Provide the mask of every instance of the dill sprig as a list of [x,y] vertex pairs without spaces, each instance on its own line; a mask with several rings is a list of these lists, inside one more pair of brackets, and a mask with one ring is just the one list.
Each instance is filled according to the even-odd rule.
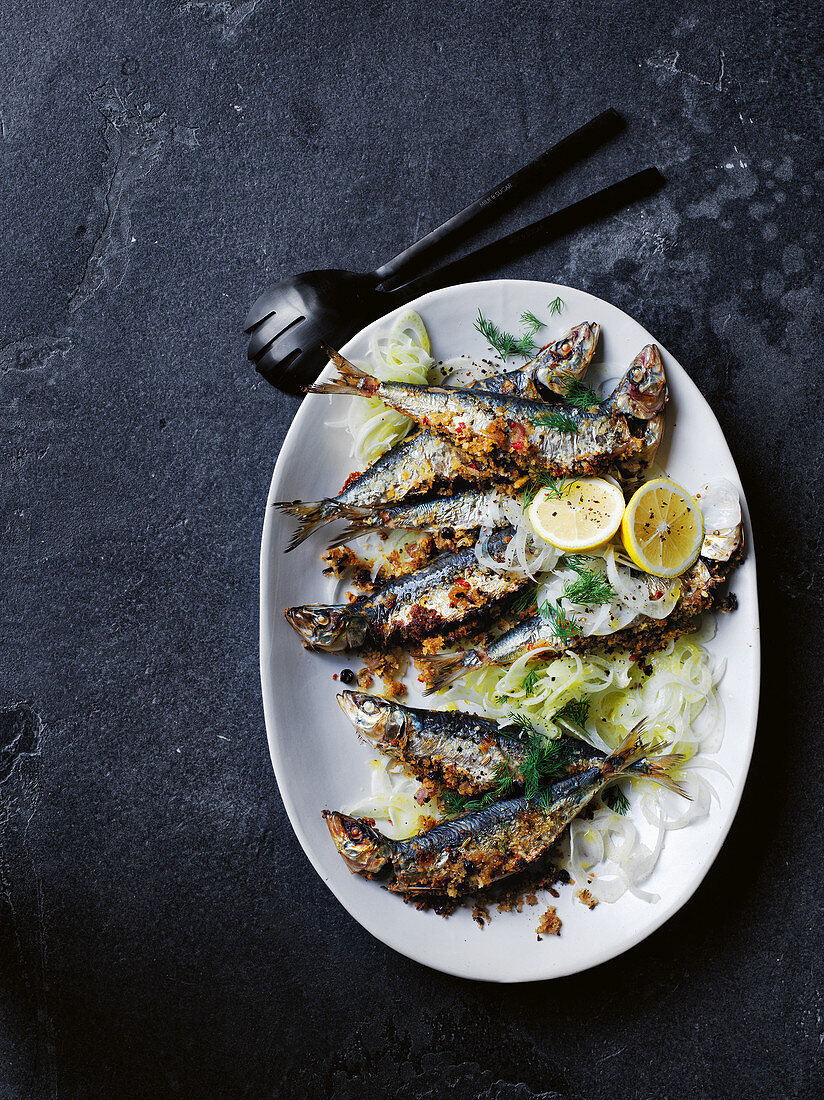
[[593,606],[611,602],[616,596],[615,590],[605,574],[596,570],[580,571],[576,580],[566,582],[564,586],[564,596],[573,603],[584,606]]
[[518,736],[523,737],[535,738],[539,736],[538,731],[529,717],[521,713],[510,710],[508,716],[508,721],[505,728],[514,727],[518,730]]
[[522,510],[526,510],[541,490],[546,490],[549,497],[556,498],[562,497],[571,483],[557,480],[547,473],[543,473],[533,479],[524,491],[522,499]]
[[526,326],[528,330],[531,330],[530,335],[534,337],[538,330],[546,326],[545,324],[538,319],[531,311],[525,311],[521,316],[521,322]]
[[569,746],[561,739],[551,740],[540,735],[530,740],[527,756],[522,768],[524,779],[524,793],[526,797],[532,797],[549,782],[558,778],[562,775],[569,756]]
[[536,689],[539,673],[538,669],[532,669],[527,674],[522,682],[522,689],[526,695],[532,695]]
[[577,378],[573,377],[564,383],[563,392],[564,401],[569,405],[587,411],[601,404],[597,393]]
[[550,626],[555,636],[562,642],[566,642],[580,635],[582,631],[581,625],[574,616],[569,616],[564,612],[560,598],[553,603],[547,600],[537,607],[540,615]]
[[521,768],[524,784],[524,795],[528,798],[532,797],[547,783],[563,775],[570,752],[570,743],[563,739],[550,739],[537,729],[529,717],[515,711],[509,711],[508,726],[515,727],[521,739],[526,738],[526,755]]
[[529,587],[516,598],[512,604],[512,610],[517,613],[526,611],[537,604],[537,587]]
[[574,554],[569,554],[565,556],[564,563],[570,568],[580,575],[590,570],[591,566],[588,564],[591,559],[587,558],[586,556]]
[[[569,741],[561,738],[551,740],[538,730],[528,716],[510,710],[509,725],[517,730],[520,739],[526,739],[526,752],[521,768],[524,797],[529,799],[540,798],[545,787],[565,774],[571,748]],[[504,758],[494,768],[494,786],[480,797],[464,796],[448,789],[439,793],[440,806],[448,816],[464,815],[486,809],[495,802],[513,796],[516,785],[509,758],[501,745]]]
[[511,772],[509,764],[509,759],[504,752],[504,759],[497,764],[494,769],[495,788],[494,789],[495,796],[499,798],[508,798],[512,793],[515,785],[515,781]]
[[588,698],[584,696],[579,699],[568,700],[562,707],[553,714],[553,721],[566,721],[581,726],[585,725],[589,713],[590,705]]
[[605,805],[616,813],[623,816],[629,811],[630,805],[628,798],[619,785],[615,784],[607,789],[602,795],[602,800]]
[[578,423],[569,414],[559,410],[551,410],[547,412],[539,414],[533,419],[533,423],[537,426],[542,426],[561,433],[577,433],[578,429]]
[[550,316],[559,315],[563,312],[565,305],[564,300],[559,297],[555,297],[548,305]]
[[487,792],[482,796],[476,797],[463,795],[451,790],[445,790],[439,793],[438,797],[441,807],[448,816],[461,816],[488,808],[499,798],[497,793],[494,789]]
[[539,793],[536,800],[538,805],[543,812],[547,815],[551,810],[553,801],[552,796],[551,787],[547,787],[542,790]]
[[515,355],[527,358],[539,349],[533,338],[536,328],[524,333],[519,337],[500,328],[489,319],[484,317],[480,309],[474,324],[475,329],[481,333],[495,351],[504,359]]

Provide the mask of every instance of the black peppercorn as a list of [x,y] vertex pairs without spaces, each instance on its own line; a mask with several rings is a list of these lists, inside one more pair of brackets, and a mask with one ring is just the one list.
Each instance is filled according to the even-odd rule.
[[350,668],[344,668],[340,674],[340,681],[348,685],[354,683],[356,678],[355,674]]

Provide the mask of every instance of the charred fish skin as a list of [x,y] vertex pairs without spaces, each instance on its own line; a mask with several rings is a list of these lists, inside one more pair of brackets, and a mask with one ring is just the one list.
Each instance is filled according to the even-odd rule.
[[667,399],[666,381],[658,350],[652,346],[638,355],[613,394],[589,411],[565,405],[565,416],[576,428],[569,432],[546,422],[546,404],[516,396],[395,382],[381,383],[330,350],[330,355],[340,372],[337,380],[308,388],[309,393],[341,393],[379,397],[388,405],[430,427],[492,471],[547,472],[556,477],[600,474],[616,464],[629,461],[648,448],[647,442],[633,431],[634,426],[662,412]]
[[[616,751],[594,767],[557,782],[547,789],[541,801],[521,797],[493,803],[490,807],[442,823],[406,841],[390,841],[374,829],[369,836],[352,817],[327,812],[326,819],[335,842],[352,871],[369,874],[357,865],[391,869],[389,888],[401,892],[429,891],[457,897],[515,873],[548,851],[566,825],[613,779],[646,755],[647,749],[634,731]],[[355,822],[357,851],[353,854],[350,836]],[[340,836],[346,837],[342,850]]]
[[[379,646],[386,645],[397,636],[403,636],[408,641],[422,638],[443,629],[474,620],[488,612],[489,607],[518,592],[529,583],[527,579],[497,574],[480,565],[473,549],[467,548],[442,555],[415,572],[395,577],[374,592],[345,605],[305,605],[287,608],[284,613],[288,622],[301,636],[306,648],[332,652],[360,647],[368,640]],[[495,530],[489,539],[490,553],[500,553],[513,535],[510,527]]]

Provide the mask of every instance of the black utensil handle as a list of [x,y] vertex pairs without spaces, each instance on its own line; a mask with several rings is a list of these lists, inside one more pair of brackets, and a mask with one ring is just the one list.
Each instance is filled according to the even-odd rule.
[[414,273],[425,259],[430,260],[433,254],[455,246],[501,213],[515,206],[532,191],[543,185],[622,130],[625,124],[618,112],[609,108],[555,144],[531,162],[494,187],[484,195],[379,268],[373,273],[383,285]]
[[389,295],[397,306],[432,289],[467,281],[528,253],[549,242],[571,233],[658,191],[665,184],[665,179],[657,168],[649,167],[553,213],[544,218],[395,289]]

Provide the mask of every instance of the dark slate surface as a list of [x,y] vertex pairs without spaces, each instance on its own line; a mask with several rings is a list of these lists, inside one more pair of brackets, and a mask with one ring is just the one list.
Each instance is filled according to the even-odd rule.
[[[612,4],[460,3],[444,5],[239,0],[84,4],[22,1],[6,6],[0,43],[0,412],[2,427],[2,640],[0,644],[0,1092],[3,1097],[259,1096],[560,1098],[821,1096],[821,666],[821,218],[821,54],[813,2],[693,3],[678,17],[672,5],[616,0]],[[697,895],[668,925],[627,955],[583,976],[531,987],[495,988],[444,977],[396,956],[357,927],[311,871],[285,818],[267,755],[257,673],[257,546],[272,465],[298,401],[276,394],[249,370],[239,329],[248,304],[272,277],[317,266],[365,266],[383,260],[569,128],[610,103],[630,118],[629,135],[527,210],[534,213],[652,161],[670,178],[657,200],[507,269],[509,275],[556,278],[606,297],[639,318],[686,365],[718,414],[742,473],[756,527],[765,647],[761,724],[751,778],[729,842]]]

